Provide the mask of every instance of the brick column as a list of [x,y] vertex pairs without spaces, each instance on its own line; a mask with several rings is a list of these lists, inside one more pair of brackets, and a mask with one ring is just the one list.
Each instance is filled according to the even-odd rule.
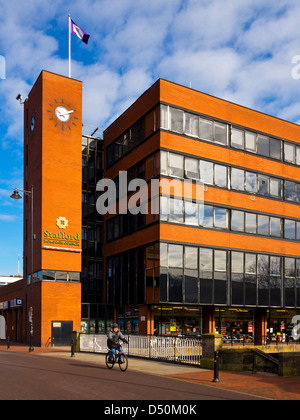
[[266,344],[267,328],[267,309],[263,308],[258,308],[260,309],[256,309],[255,318],[255,344],[259,345],[263,345]]
[[214,334],[215,332],[215,308],[211,306],[204,306],[203,309],[203,334]]

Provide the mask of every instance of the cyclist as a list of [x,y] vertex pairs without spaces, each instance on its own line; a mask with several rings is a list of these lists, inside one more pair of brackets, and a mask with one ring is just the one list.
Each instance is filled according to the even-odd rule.
[[107,345],[110,350],[109,354],[109,358],[108,360],[110,363],[113,359],[114,355],[117,349],[120,353],[121,352],[123,351],[120,343],[120,339],[123,342],[128,343],[128,342],[123,335],[119,330],[118,325],[117,323],[114,323],[112,329],[108,332],[107,337]]

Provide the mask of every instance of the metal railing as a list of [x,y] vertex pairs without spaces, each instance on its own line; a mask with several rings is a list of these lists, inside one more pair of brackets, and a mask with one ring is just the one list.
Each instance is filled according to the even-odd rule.
[[[202,349],[201,341],[196,338],[169,337],[163,336],[138,335],[125,336],[129,343],[122,346],[124,350],[129,356],[133,356],[151,359],[184,363],[195,365],[200,365]],[[92,335],[90,334],[80,334],[80,351],[98,353],[107,353],[107,336],[99,334]]]
[[273,346],[296,345],[300,345],[300,340],[293,340],[291,337],[282,335],[272,335],[266,334],[268,335],[256,335],[253,337],[247,336],[243,336],[239,338],[233,336],[229,336],[223,337],[223,346],[225,347],[232,346],[236,347],[240,346],[247,347],[259,346],[263,345],[266,346]]

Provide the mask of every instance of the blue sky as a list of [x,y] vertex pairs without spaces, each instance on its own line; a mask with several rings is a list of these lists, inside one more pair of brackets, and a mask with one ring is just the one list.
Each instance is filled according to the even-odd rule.
[[69,1],[54,0],[50,2],[43,0],[0,0],[0,53],[6,60],[6,79],[0,79],[0,275],[18,274],[18,255],[22,256],[22,202],[15,202],[9,197],[14,187],[23,188],[23,122],[22,107],[15,99],[19,92],[25,99],[42,69],[68,76],[68,15],[90,35],[89,45],[85,44],[72,34],[72,77],[83,81],[83,131],[89,134],[97,127],[104,129],[141,94],[160,77],[294,122],[300,123],[300,79],[292,78],[293,57],[300,54],[300,34],[299,30],[300,0],[271,1],[267,0],[76,0]]

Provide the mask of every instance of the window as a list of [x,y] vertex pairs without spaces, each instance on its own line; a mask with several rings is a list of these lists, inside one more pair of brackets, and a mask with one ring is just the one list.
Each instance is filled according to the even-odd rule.
[[197,159],[187,158],[185,158],[185,175],[188,179],[189,178],[199,179],[199,163]]
[[292,220],[285,219],[284,222],[284,237],[287,239],[295,239],[296,237],[296,222]]
[[257,261],[258,279],[258,305],[267,306],[269,305],[269,256],[263,255],[258,255]]
[[162,197],[164,196],[160,197],[160,220],[163,221],[168,221],[169,211],[170,213],[169,206],[169,198],[167,197]]
[[213,139],[213,123],[212,121],[200,118],[200,137],[206,140],[208,140],[212,141]]
[[213,259],[213,254],[212,256],[213,251],[212,249],[202,248],[200,248],[199,253],[199,260],[200,278],[207,279],[212,279]]
[[220,280],[226,280],[227,276],[227,251],[214,250],[214,278]]
[[168,173],[168,153],[164,151],[161,151],[160,154],[160,173],[163,174],[167,175]]
[[169,109],[170,115],[170,130],[175,132],[182,133],[183,133],[183,118],[184,114],[182,110],[170,107]]
[[295,259],[293,258],[289,258],[285,257],[285,276],[288,277],[295,277]]
[[212,206],[204,205],[199,205],[199,222],[200,226],[207,227],[213,227],[213,220],[214,222],[213,213],[213,208]]
[[168,244],[168,257],[169,267],[183,268],[183,246],[179,245]]
[[269,156],[269,138],[265,136],[261,135],[258,135],[257,138],[257,153],[264,156]]
[[199,223],[198,208],[199,210],[198,204],[192,202],[186,201],[184,201],[185,205],[185,223],[191,225],[198,225]]
[[185,249],[185,268],[198,270],[198,248],[194,247],[190,247],[186,246]]
[[256,292],[257,284],[256,286],[257,281],[256,274],[256,256],[255,254],[251,254],[245,253],[245,305],[256,305],[256,296],[257,290]]
[[250,233],[256,234],[257,230],[256,221],[257,217],[256,214],[250,213],[245,213],[245,232]]
[[270,178],[270,195],[277,197],[281,197],[281,181],[280,179]]
[[284,145],[284,160],[287,162],[294,163],[295,161],[295,146],[289,143],[285,142]]
[[296,184],[295,186],[296,192],[296,201],[300,202],[300,184]]
[[227,209],[226,209],[215,207],[214,210],[214,225],[216,228],[227,229],[228,227]]
[[243,149],[244,149],[244,132],[245,131],[234,128],[232,128],[231,135],[231,146],[236,148]]
[[243,232],[244,230],[244,212],[233,210],[232,209],[231,216],[231,230],[236,231]]
[[225,145],[229,144],[228,143],[227,134],[227,126],[228,125],[216,122],[214,123],[215,135],[215,142]]
[[257,190],[256,181],[257,175],[254,173],[245,171],[246,177],[246,191],[250,192],[254,192],[254,194]]
[[281,272],[281,259],[280,257],[270,256],[270,275],[275,276],[280,276]]
[[194,303],[198,303],[198,249],[194,247],[185,247],[185,263],[184,267],[185,289],[185,302]]
[[183,223],[183,215],[184,211],[183,207],[183,203],[182,199],[176,199],[170,198],[169,216],[169,220],[170,222]]
[[170,268],[169,271],[169,302],[182,302],[183,297],[182,294],[183,269]]
[[[285,267],[284,268],[284,294],[285,306],[294,306],[295,304],[295,278],[296,274],[295,265],[295,259],[293,258],[289,258],[285,257],[284,260]],[[297,269],[298,267],[298,261],[300,260],[296,260],[297,262]]]
[[244,171],[239,169],[233,168],[231,170],[231,185],[232,189],[234,189],[244,191],[245,186],[244,183]]
[[204,161],[200,161],[200,179],[206,184],[213,184],[213,163]]
[[199,120],[198,116],[189,113],[185,113],[185,133],[192,136],[199,137]]
[[43,280],[55,280],[55,271],[45,270],[43,272]]
[[160,124],[161,128],[165,128],[167,131],[169,128],[169,117],[168,119],[169,113],[169,107],[165,105],[161,105],[160,110]]
[[262,195],[269,195],[269,177],[262,175],[258,174],[258,193]]
[[245,147],[247,151],[254,152],[255,154],[256,150],[256,134],[251,132],[247,132],[246,130],[245,135]]
[[235,280],[243,280],[244,266],[244,254],[241,252],[232,252],[231,255],[231,266],[232,278]]
[[296,201],[296,184],[293,182],[289,181],[285,181],[285,199],[289,201]]
[[281,258],[279,257],[270,256],[270,284],[269,282],[270,288],[270,305],[275,306],[281,306]]
[[300,147],[296,147],[296,164],[299,165],[300,165]]
[[165,243],[160,243],[160,266],[167,267],[168,265],[168,252],[167,248],[169,246]]
[[215,164],[214,167],[214,184],[218,186],[225,187],[227,187],[227,167]]
[[296,239],[298,239],[299,241],[300,237],[300,222],[296,222]]
[[270,217],[270,235],[278,237],[281,237],[281,220],[278,218]]
[[169,157],[170,175],[178,177],[183,178],[184,174],[184,160],[183,156],[176,154],[171,153],[170,152]]
[[258,221],[257,224],[258,229],[257,232],[259,234],[265,235],[269,235],[269,218],[268,216],[258,215],[257,220]]
[[256,275],[257,270],[256,265],[256,255],[254,254],[250,254],[246,253],[245,256],[245,273],[247,274],[251,274]]
[[243,305],[244,303],[244,287],[243,283],[244,277],[243,272],[244,274],[244,254],[240,252],[231,252],[231,268],[232,290],[232,304]]
[[281,141],[276,139],[270,138],[270,157],[280,160],[281,158]]

